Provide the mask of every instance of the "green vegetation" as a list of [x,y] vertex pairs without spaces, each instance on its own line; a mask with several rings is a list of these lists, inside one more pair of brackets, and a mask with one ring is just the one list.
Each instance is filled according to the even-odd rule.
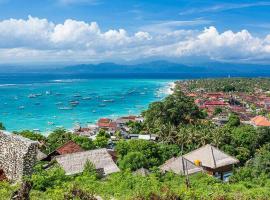
[[219,79],[204,79],[190,80],[186,81],[188,86],[188,90],[190,91],[194,91],[198,89],[198,88],[202,88],[206,91],[213,92],[246,92],[250,93],[253,92],[253,93],[258,91],[259,88],[263,91],[268,91],[270,87],[270,79],[268,78],[221,78]]
[[[131,129],[131,133],[141,134],[150,133],[159,135],[159,142],[140,140],[122,140],[119,131],[116,135],[120,140],[115,144],[118,158],[117,164],[121,168],[121,172],[113,174],[105,178],[101,178],[97,173],[93,164],[87,161],[83,173],[72,176],[66,176],[63,170],[56,164],[45,170],[44,163],[37,164],[34,174],[27,178],[34,183],[31,193],[31,200],[44,199],[52,200],[79,199],[95,199],[95,196],[100,196],[104,199],[143,200],[153,199],[166,200],[191,199],[234,200],[269,199],[270,193],[270,128],[255,128],[249,125],[241,124],[237,114],[231,113],[227,124],[220,127],[203,118],[206,116],[194,103],[193,99],[185,96],[177,86],[174,93],[160,102],[152,103],[143,114],[146,120],[142,123],[132,122],[127,124]],[[240,163],[234,170],[234,174],[226,184],[217,179],[202,173],[190,176],[191,188],[186,188],[185,177],[169,173],[163,174],[159,171],[158,167],[171,157],[189,152],[206,144],[211,144],[239,159]],[[50,152],[69,140],[73,140],[85,149],[103,148],[108,144],[109,136],[103,129],[98,133],[96,141],[92,141],[87,138],[73,135],[65,130],[58,129],[45,138],[39,134],[27,131],[17,133],[29,138],[44,142],[44,152]],[[219,80],[201,80],[191,81],[190,87],[191,91],[203,86],[210,91],[238,91],[253,92],[258,85],[264,90],[268,90],[270,82],[268,79],[252,79],[249,84],[249,79],[221,79]],[[9,199],[10,195],[18,186],[2,182],[0,186],[0,196],[4,199]],[[150,170],[150,175],[145,176],[132,173],[142,167]],[[217,109],[214,113],[219,114],[223,110]]]
[[177,126],[181,124],[185,124],[194,123],[200,119],[201,119],[205,116],[194,103],[193,99],[184,95],[184,94],[179,87],[176,87],[174,93],[170,95],[163,100],[159,102],[155,102],[149,105],[148,111],[142,112],[145,119],[145,125],[150,132],[156,132],[161,126],[165,126],[170,125]]
[[73,134],[69,132],[64,129],[56,129],[46,137],[40,133],[38,133],[27,130],[19,132],[14,132],[14,133],[30,139],[39,141],[42,145],[41,149],[43,152],[48,154],[64,144],[71,140],[78,144],[82,148],[86,150],[90,150],[96,148],[95,143],[94,145],[93,141],[86,137]]

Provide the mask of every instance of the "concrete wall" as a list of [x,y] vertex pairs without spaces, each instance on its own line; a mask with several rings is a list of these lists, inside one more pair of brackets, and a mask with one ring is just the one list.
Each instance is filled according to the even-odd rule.
[[23,137],[6,132],[0,131],[0,167],[4,172],[8,180],[16,181],[21,179],[24,175],[31,175],[33,168],[34,165],[36,161],[38,145],[38,142],[32,141]]

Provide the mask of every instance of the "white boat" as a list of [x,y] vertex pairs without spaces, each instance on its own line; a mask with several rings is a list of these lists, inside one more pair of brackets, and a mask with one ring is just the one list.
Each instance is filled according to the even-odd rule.
[[19,106],[19,109],[24,109],[26,107],[24,106]]
[[89,97],[85,97],[81,99],[85,100],[91,100],[93,98]]
[[50,95],[51,93],[51,91],[46,91],[45,93],[46,95]]
[[72,106],[76,106],[81,102],[77,101],[70,101],[70,103]]
[[79,94],[74,94],[73,97],[81,97],[81,95]]
[[114,99],[109,99],[107,100],[103,100],[103,102],[114,102]]
[[74,108],[70,107],[60,107],[57,109],[62,110],[72,110]]
[[30,94],[29,93],[28,98],[35,98],[38,97],[34,94]]

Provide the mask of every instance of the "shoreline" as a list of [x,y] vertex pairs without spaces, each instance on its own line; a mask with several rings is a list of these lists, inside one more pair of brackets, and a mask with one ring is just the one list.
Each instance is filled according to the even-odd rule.
[[[147,97],[143,95],[141,99],[141,103],[135,102],[131,104],[124,103],[122,107],[118,107],[120,108],[119,112],[115,111],[114,113],[107,115],[102,115],[103,111],[99,112],[98,106],[93,109],[97,109],[97,114],[91,114],[91,108],[89,114],[89,120],[84,116],[88,115],[84,112],[85,108],[84,109],[85,105],[75,112],[61,112],[67,115],[74,116],[74,122],[69,119],[65,117],[62,121],[61,115],[55,114],[57,116],[56,120],[50,119],[52,115],[45,116],[42,118],[48,118],[41,122],[36,122],[37,126],[34,125],[36,120],[32,121],[30,117],[29,124],[29,128],[16,128],[16,125],[13,129],[11,123],[13,122],[5,123],[6,120],[0,120],[5,124],[10,124],[6,125],[7,131],[20,131],[27,130],[39,132],[45,135],[49,134],[51,132],[56,129],[61,128],[68,130],[73,130],[77,121],[82,127],[86,127],[90,125],[96,124],[97,120],[101,118],[109,118],[114,120],[121,117],[126,116],[132,115],[139,116],[143,110],[147,109],[150,103],[157,101],[159,101],[163,99],[172,93],[175,86],[175,80],[170,80],[172,81],[159,79],[157,80],[146,80],[151,82],[147,83],[148,82],[143,82],[144,85],[151,88],[148,92]],[[51,121],[56,122],[51,126],[47,125],[47,121]],[[17,119],[17,124],[21,124],[22,119]],[[119,106],[119,102],[117,106],[114,103],[112,110]],[[103,109],[111,109],[111,105],[107,105],[109,106]],[[137,82],[133,80],[134,84],[134,87],[137,86]],[[33,114],[32,117],[33,118],[37,117],[38,120],[38,116]],[[149,98],[149,101],[146,105],[142,102],[148,101]],[[10,117],[13,116],[9,114],[5,117]],[[159,85],[156,89],[154,85]],[[142,82],[139,82],[139,85],[142,85]],[[26,113],[29,111],[20,111]],[[67,124],[69,120],[72,123]],[[15,121],[16,115],[15,118],[11,121]],[[19,112],[19,111],[13,110],[15,112]],[[25,121],[27,124],[27,117]],[[76,87],[73,84],[72,87]],[[49,101],[48,103],[54,103]],[[135,96],[131,98],[136,98]],[[32,101],[36,99],[31,99]],[[128,106],[124,108],[123,106]],[[127,110],[130,108],[132,110]],[[41,124],[40,126],[37,124]],[[72,113],[74,114],[67,114]],[[155,84],[152,83],[155,82]],[[60,122],[63,121],[63,123]]]

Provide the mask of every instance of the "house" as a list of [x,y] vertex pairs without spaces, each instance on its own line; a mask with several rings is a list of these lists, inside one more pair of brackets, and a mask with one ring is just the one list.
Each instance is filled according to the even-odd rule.
[[251,125],[255,126],[256,127],[270,127],[270,122],[266,117],[262,116],[257,116],[253,118],[250,120]]
[[229,104],[223,101],[206,101],[205,103],[204,101],[204,106],[207,107],[221,107],[226,106]]
[[10,133],[5,131],[0,131],[0,179],[5,180],[16,181],[20,181],[24,175],[31,175],[32,171],[37,159],[37,155],[38,147],[39,143],[15,134]]
[[186,159],[182,156],[178,156],[180,157],[174,157],[168,160],[162,165],[159,168],[164,172],[173,172],[180,175],[185,175],[194,174],[200,172],[204,171],[203,170],[201,167],[197,166],[192,162]]
[[109,131],[109,132],[113,132],[117,130],[117,123],[108,118],[102,118],[98,120],[97,124],[100,129],[103,129]]
[[133,171],[133,174],[142,176],[146,176],[150,174],[150,171],[148,169],[144,168],[139,168],[141,169],[137,169],[134,173]]
[[225,124],[229,121],[229,117],[226,115],[220,115],[218,116],[217,116],[213,118],[212,119],[212,120],[216,125],[221,126]]
[[48,157],[47,156],[46,154],[42,152],[38,149],[37,152],[37,160],[40,161]]
[[223,152],[215,147],[211,145],[208,144],[204,146],[189,153],[184,155],[183,157],[193,163],[199,163],[199,166],[203,168],[203,171],[207,173],[216,177],[218,177],[222,180],[227,180],[227,177],[232,174],[233,165],[239,163],[239,161],[235,158]]
[[42,159],[44,161],[51,161],[55,156],[68,154],[73,153],[84,151],[79,145],[72,141],[68,141],[68,142],[58,148],[49,154],[46,158]]
[[71,175],[76,174],[83,172],[86,162],[89,161],[94,164],[94,165],[98,171],[103,171],[103,175],[108,175],[112,173],[119,172],[120,170],[114,162],[112,158],[106,149],[102,148],[104,149],[98,149],[87,151],[68,154],[62,155],[55,157],[55,158],[57,162],[63,169],[65,171],[67,175]]
[[87,127],[82,127],[80,126],[74,129],[73,133],[77,135],[88,137],[90,137],[94,135],[98,132],[98,126],[96,125],[90,125]]

